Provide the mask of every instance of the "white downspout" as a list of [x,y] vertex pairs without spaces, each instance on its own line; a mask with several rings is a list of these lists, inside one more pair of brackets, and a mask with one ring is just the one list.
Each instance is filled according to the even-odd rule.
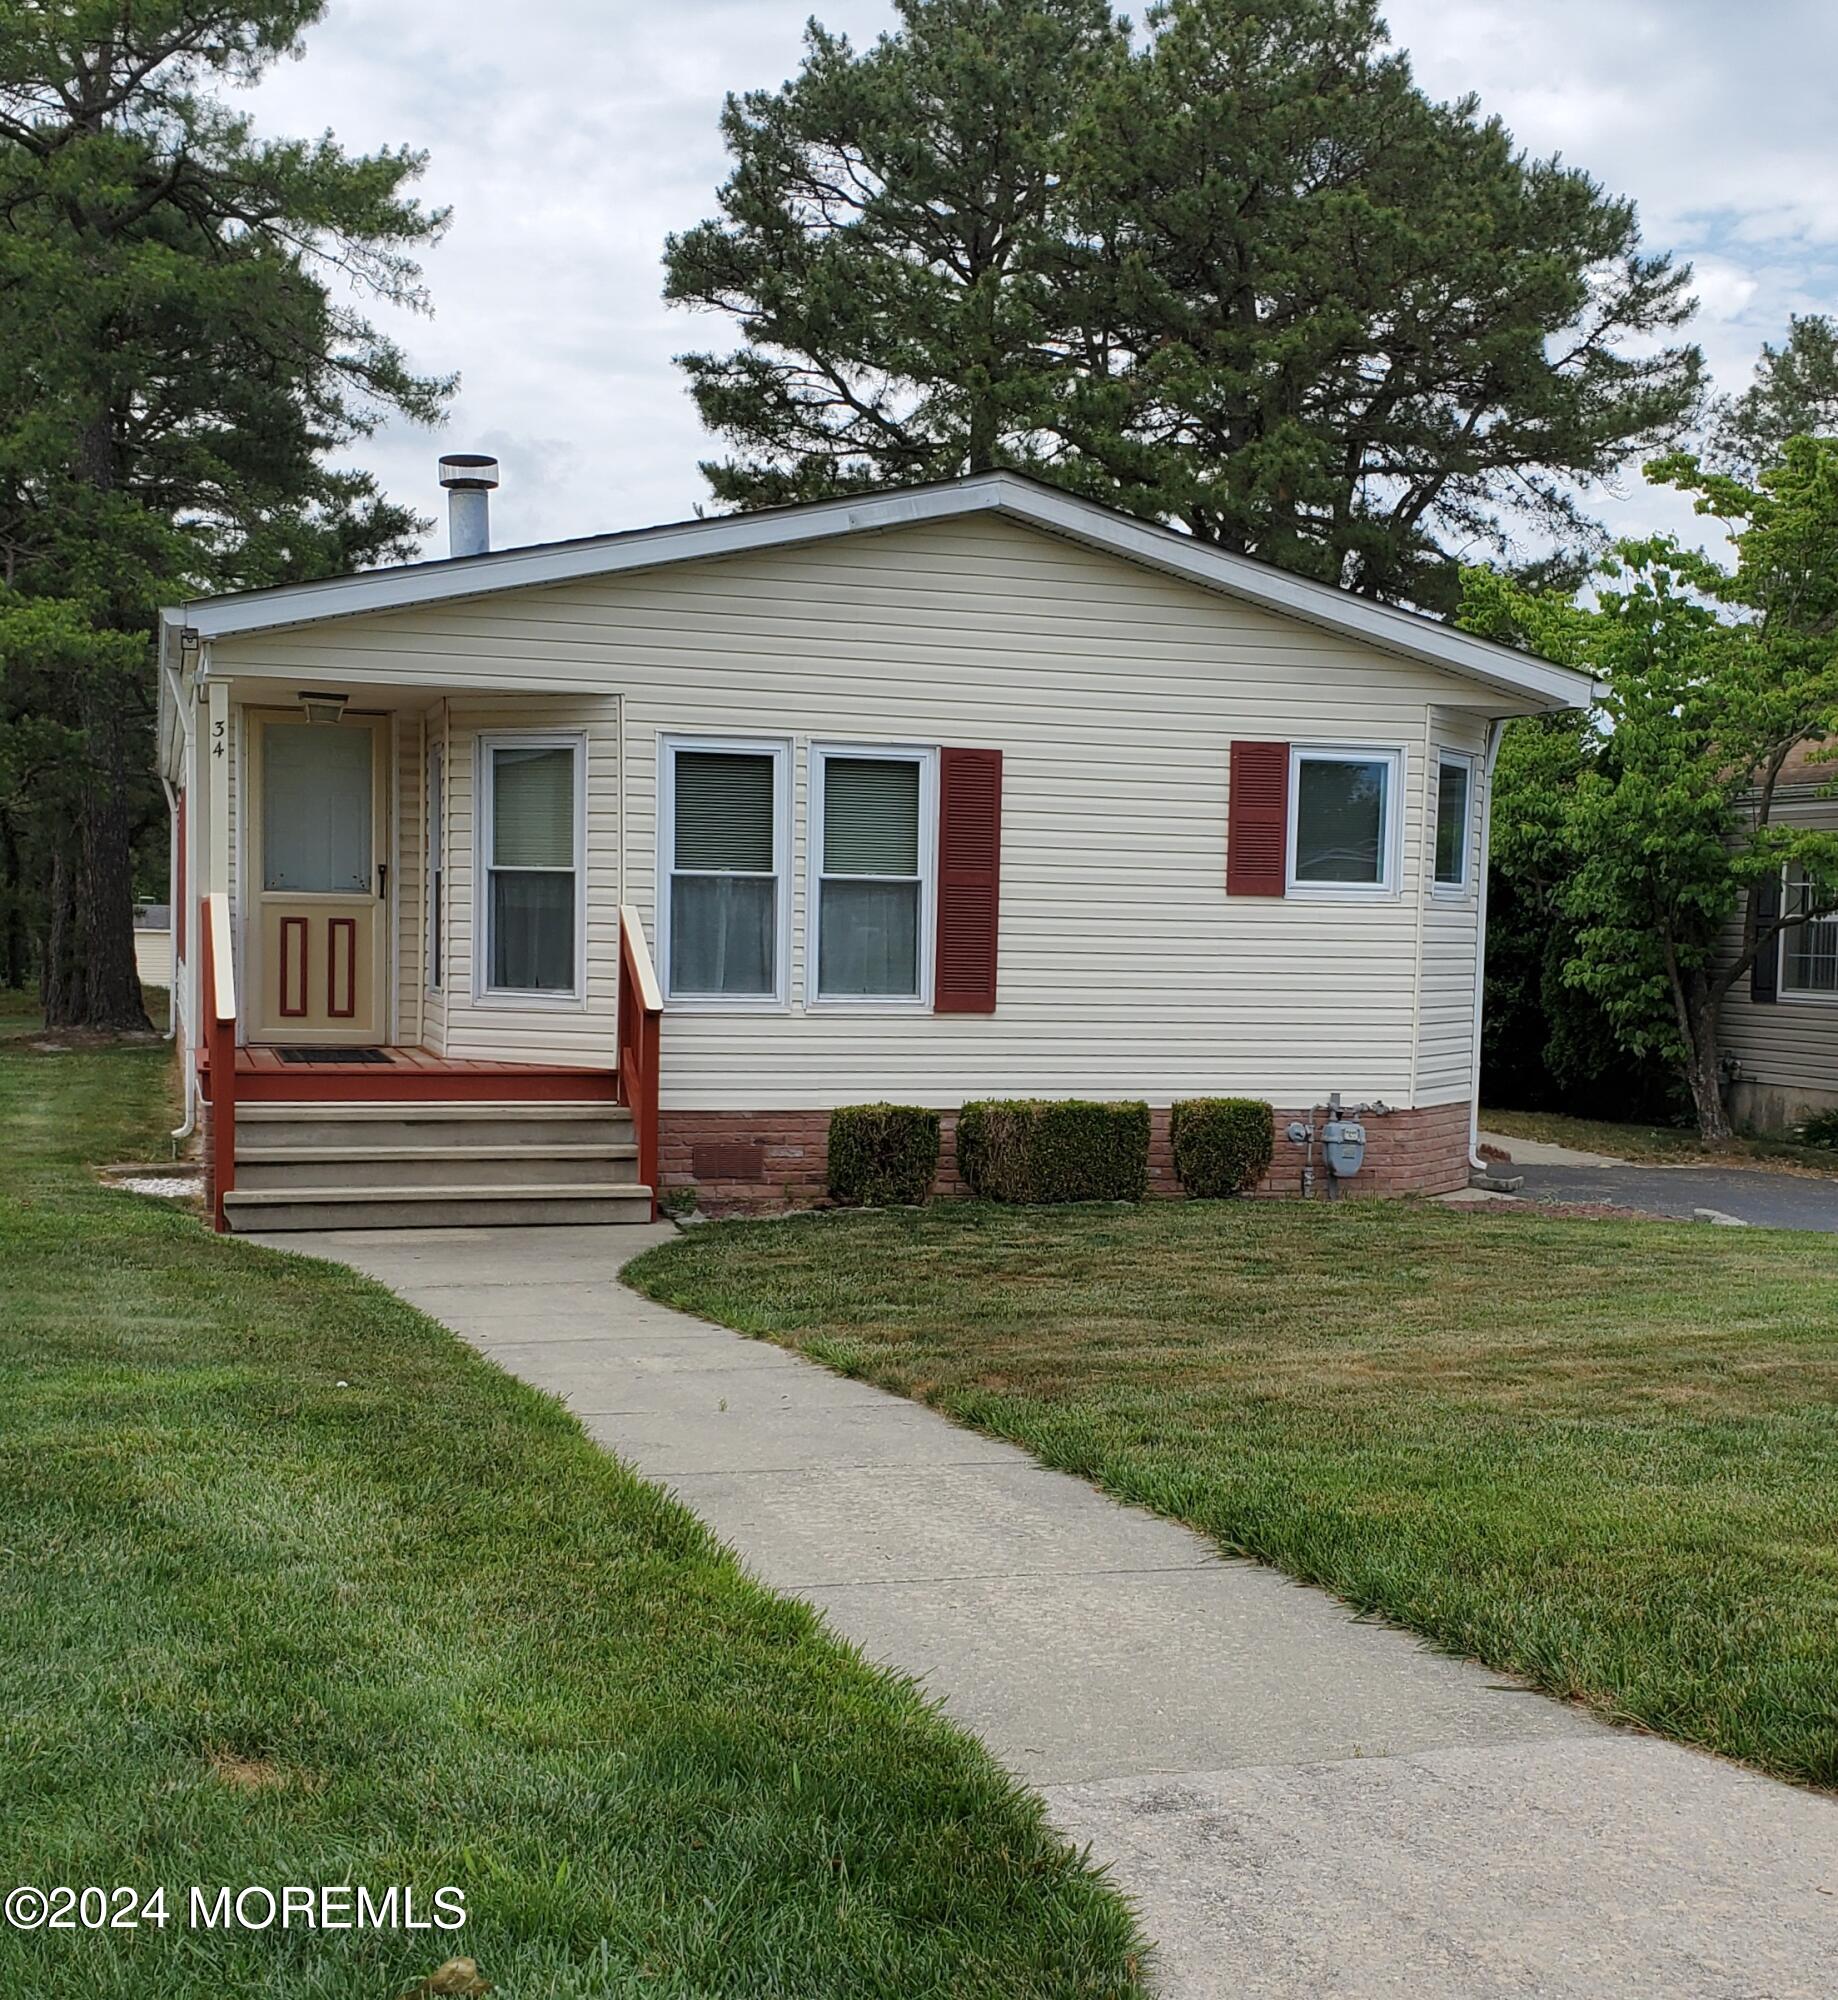
[[[162,771],[160,780],[168,809],[169,822],[168,901],[169,921],[168,925],[169,937],[176,940],[178,932],[178,794]],[[162,1037],[169,1042],[175,1039],[178,1027],[178,968],[175,956],[172,966],[172,979],[169,997],[169,1024]]]
[[1486,1171],[1488,1164],[1479,1153],[1480,1088],[1491,837],[1492,789],[1495,767],[1508,717],[1491,719],[1485,753],[1483,783],[1484,813],[1479,854],[1472,1029],[1471,1106],[1469,1159],[1472,1170]]

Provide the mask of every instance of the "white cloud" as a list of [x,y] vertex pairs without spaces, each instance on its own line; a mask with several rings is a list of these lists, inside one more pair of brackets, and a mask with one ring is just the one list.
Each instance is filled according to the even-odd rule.
[[[726,167],[716,123],[725,92],[775,84],[795,70],[807,13],[864,41],[893,21],[892,0],[681,0],[660,9],[625,0],[526,0],[514,11],[488,0],[334,0],[301,62],[280,65],[254,99],[265,130],[309,135],[330,126],[349,149],[404,143],[429,151],[426,198],[454,209],[451,233],[426,259],[434,317],[379,314],[422,369],[464,377],[452,420],[437,437],[394,426],[360,451],[395,496],[438,514],[434,464],[441,449],[493,449],[505,462],[494,538],[505,544],[627,527],[687,515],[706,494],[695,461],[711,452],[671,360],[679,350],[722,339],[720,326],[663,308],[659,262],[664,235],[708,216]],[[1696,332],[1724,386],[1740,385],[1763,339],[1780,337],[1790,310],[1838,310],[1838,152],[1827,146],[1829,78],[1838,67],[1838,11],[1821,0],[1780,0],[1743,12],[1706,0],[1392,0],[1391,21],[1426,87],[1442,98],[1475,91],[1532,153],[1559,152],[1639,203],[1648,243],[1697,259],[1702,310]],[[1690,515],[1635,488],[1609,510],[1619,526],[1690,525]]]

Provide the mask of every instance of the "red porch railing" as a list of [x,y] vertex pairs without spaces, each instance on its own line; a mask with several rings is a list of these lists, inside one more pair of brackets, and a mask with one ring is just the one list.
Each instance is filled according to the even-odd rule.
[[228,897],[220,891],[201,897],[198,933],[202,949],[202,1002],[201,1043],[206,1062],[211,1122],[209,1139],[214,1229],[227,1230],[223,1197],[234,1188],[236,1079],[235,1043],[236,1001]]
[[651,1192],[651,1219],[657,1217],[659,1157],[658,1102],[662,999],[639,914],[633,907],[621,905],[619,912],[620,950],[617,1026],[621,1097],[631,1113],[638,1152],[638,1178]]

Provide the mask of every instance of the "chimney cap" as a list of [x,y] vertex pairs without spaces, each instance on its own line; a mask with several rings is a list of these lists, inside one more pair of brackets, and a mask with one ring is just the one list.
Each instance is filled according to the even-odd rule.
[[493,456],[474,453],[444,454],[439,461],[439,483],[446,489],[489,491],[499,486],[499,461]]

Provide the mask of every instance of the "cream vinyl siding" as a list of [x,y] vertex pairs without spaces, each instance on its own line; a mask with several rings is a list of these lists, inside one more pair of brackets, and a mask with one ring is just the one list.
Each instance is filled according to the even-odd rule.
[[[663,1102],[668,1109],[818,1108],[883,1096],[947,1106],[987,1093],[1142,1095],[1156,1102],[1204,1091],[1249,1091],[1293,1107],[1332,1091],[1404,1105],[1466,1097],[1466,1036],[1455,988],[1472,977],[1472,917],[1430,912],[1423,898],[1427,756],[1440,736],[1472,748],[1513,698],[999,518],[982,516],[227,641],[217,649],[242,674],[505,690],[486,706],[454,699],[449,765],[450,1054],[610,1056],[619,891],[617,745],[604,742],[611,703],[541,701],[545,689],[623,695],[625,890],[656,940],[657,779],[661,736],[785,737],[793,748],[791,1004],[706,1013],[674,1005],[664,1019]],[[991,747],[1004,751],[1000,995],[993,1017],[805,1009],[811,742]],[[469,1003],[472,742],[477,727],[575,727],[592,715],[589,856],[590,1019],[480,1010]],[[1228,747],[1235,736],[1382,748],[1402,755],[1402,870],[1395,899],[1229,899],[1225,892]]]
[[[442,1052],[453,1058],[541,1061],[611,1069],[616,1058],[619,874],[619,704],[617,699],[527,699],[514,703],[456,698],[448,704],[446,786],[447,982]],[[484,949],[476,930],[476,791],[479,736],[520,731],[585,738],[585,997],[534,1001],[486,996],[475,989],[475,953]]]
[[[448,993],[454,977],[451,950],[451,869],[444,878],[441,929],[443,948],[442,984],[439,990],[429,990],[423,979],[421,1045],[437,1055],[445,1052]],[[451,789],[443,774],[451,767],[450,724],[446,702],[437,702],[426,713],[426,743],[441,745],[443,757],[442,825],[430,835],[444,843],[447,852],[452,852],[449,829]],[[416,919],[425,932],[426,908],[425,901]]]
[[[1782,986],[1778,1002],[1758,1004],[1751,1000],[1748,974],[1743,975],[1724,1002],[1719,1025],[1723,1053],[1740,1060],[1742,1082],[1838,1091],[1838,995],[1795,995]],[[1818,796],[1818,788],[1808,786],[1776,795],[1775,823],[1824,828],[1838,827],[1838,799]],[[1727,932],[1729,956],[1733,958],[1740,934],[1742,914],[1740,906]]]
[[[1472,1090],[1474,980],[1483,817],[1490,808],[1484,766],[1488,725],[1484,718],[1438,707],[1430,710],[1429,743],[1417,801],[1431,840],[1413,890],[1421,895],[1424,913],[1422,979],[1414,1101],[1418,1106],[1467,1101]],[[1459,890],[1439,888],[1433,882],[1433,842],[1440,752],[1446,750],[1468,757],[1472,775],[1466,847],[1466,879]]]

